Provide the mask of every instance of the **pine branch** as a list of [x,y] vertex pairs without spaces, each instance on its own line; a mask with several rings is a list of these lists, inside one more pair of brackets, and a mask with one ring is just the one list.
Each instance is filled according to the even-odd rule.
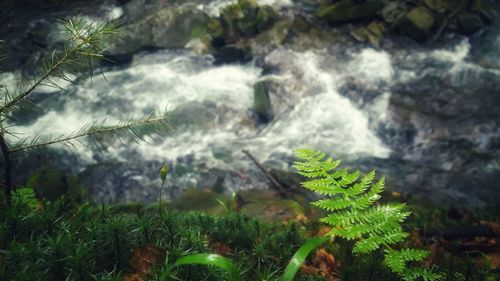
[[[94,137],[98,135],[111,134],[119,139],[125,135],[127,135],[140,140],[145,141],[145,136],[150,134],[153,131],[167,131],[169,128],[167,113],[162,114],[157,116],[149,115],[143,118],[136,120],[127,119],[114,126],[105,126],[105,120],[85,125],[79,130],[67,135],[59,135],[55,137],[49,136],[45,140],[41,135],[36,135],[30,139],[23,140],[14,145],[10,149],[11,153],[26,150],[31,150],[46,146],[57,144],[65,145],[70,150],[74,145],[73,140],[83,144],[79,139],[85,137]],[[100,143],[95,137],[92,141],[95,145],[99,147]]]
[[79,69],[85,67],[92,68],[96,60],[103,58],[103,53],[108,47],[110,39],[117,35],[117,25],[113,23],[109,23],[96,25],[87,22],[83,19],[69,20],[63,22],[65,28],[69,37],[68,41],[65,45],[64,50],[62,55],[57,55],[55,51],[51,53],[51,56],[43,62],[43,69],[32,81],[26,88],[16,95],[6,93],[4,97],[4,104],[0,106],[0,113],[4,114],[8,111],[17,106],[29,96],[33,93],[35,89],[42,85],[59,88],[62,88],[52,79],[57,78],[71,82],[74,80],[66,73],[77,74]]

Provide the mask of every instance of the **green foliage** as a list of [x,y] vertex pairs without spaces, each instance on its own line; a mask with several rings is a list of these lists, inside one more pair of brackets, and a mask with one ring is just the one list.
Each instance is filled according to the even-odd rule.
[[[294,252],[305,241],[304,230],[294,225],[270,225],[233,213],[220,217],[216,217],[195,213],[181,214],[171,211],[163,211],[164,222],[158,215],[156,208],[141,208],[126,214],[117,206],[96,206],[91,204],[75,205],[64,197],[54,202],[44,202],[44,208],[33,208],[31,200],[33,193],[28,189],[23,189],[14,193],[11,207],[0,208],[0,280],[123,280],[124,275],[131,270],[130,263],[133,249],[146,245],[155,245],[168,253],[165,263],[159,266],[152,280],[181,280],[192,281],[205,280],[209,281],[224,280],[229,276],[226,271],[216,267],[188,266],[174,266],[181,257],[203,253],[214,253],[214,242],[224,243],[232,251],[225,258],[230,259],[244,280],[261,280],[256,276],[267,276],[276,269],[283,268]],[[256,244],[265,249],[265,253],[254,251]],[[295,280],[307,280],[302,277]]]
[[[185,256],[216,252],[215,243],[221,242],[232,251],[223,256],[231,261],[238,270],[243,280],[262,281],[284,281],[284,276],[296,281],[320,281],[326,279],[318,275],[306,275],[296,270],[314,248],[323,242],[324,238],[305,239],[308,232],[316,233],[320,225],[315,223],[306,227],[295,223],[281,224],[269,224],[234,213],[218,217],[197,213],[184,214],[173,211],[162,211],[163,222],[158,214],[156,206],[127,209],[120,206],[105,206],[89,204],[77,205],[66,197],[53,202],[42,202],[43,207],[35,206],[34,193],[29,189],[20,189],[13,193],[11,207],[0,206],[0,280],[122,280],[131,270],[130,263],[133,250],[144,245],[154,245],[167,253],[165,260],[155,269],[151,280],[215,281],[227,280],[228,272],[215,266],[175,266],[176,261]],[[381,262],[389,252],[375,251],[368,255],[352,255],[353,240],[339,240],[323,245],[342,265],[338,272],[342,280],[359,281],[394,281],[399,280],[396,274],[390,272]],[[456,280],[471,281],[486,280],[489,269],[476,266],[478,255],[469,254],[458,257],[450,256],[441,263],[444,280]],[[403,261],[396,254],[385,261],[394,264],[393,268],[410,265],[423,256],[424,252],[417,251],[409,255],[402,249]],[[424,275],[420,268],[409,274]]]
[[176,266],[189,265],[201,264],[202,265],[216,266],[224,269],[228,273],[230,281],[243,281],[238,270],[234,264],[228,259],[216,254],[194,254],[192,255],[184,256],[178,259],[175,263]]
[[355,241],[353,248],[353,253],[369,253],[382,248],[386,248],[385,263],[391,270],[399,275],[405,280],[415,280],[421,278],[427,281],[438,280],[440,275],[428,269],[410,267],[409,262],[420,262],[428,255],[427,251],[413,249],[393,250],[393,246],[403,241],[409,234],[402,229],[401,224],[411,213],[404,209],[404,204],[389,204],[385,205],[375,204],[379,199],[384,188],[384,177],[374,183],[375,171],[370,172],[362,177],[359,171],[352,172],[347,169],[337,170],[342,161],[327,157],[324,153],[308,149],[301,149],[296,151],[296,156],[302,160],[294,163],[298,173],[310,179],[302,184],[303,186],[320,194],[328,196],[328,198],[317,201],[311,204],[333,213],[320,220],[332,226],[329,235]]
[[305,261],[305,260],[310,253],[317,248],[322,244],[328,240],[324,237],[317,237],[312,239],[311,239],[302,245],[297,251],[292,258],[288,264],[282,277],[281,281],[293,281],[300,267]]
[[21,204],[25,204],[31,209],[35,209],[38,205],[38,200],[36,199],[36,195],[33,189],[31,188],[24,187],[22,188],[17,188],[13,194],[13,198],[16,203]]

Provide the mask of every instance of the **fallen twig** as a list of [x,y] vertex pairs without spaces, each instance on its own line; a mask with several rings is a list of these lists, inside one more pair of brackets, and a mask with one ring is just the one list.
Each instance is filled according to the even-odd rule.
[[287,197],[288,193],[287,188],[285,187],[259,163],[253,155],[247,150],[242,150],[242,152],[250,158],[255,164],[265,175],[282,197]]
[[447,15],[443,21],[443,22],[435,35],[431,40],[431,42],[433,42],[437,40],[441,35],[445,28],[448,24],[449,20],[450,20],[461,10],[463,5],[465,2],[465,0],[462,0],[458,7],[458,8],[448,15]]

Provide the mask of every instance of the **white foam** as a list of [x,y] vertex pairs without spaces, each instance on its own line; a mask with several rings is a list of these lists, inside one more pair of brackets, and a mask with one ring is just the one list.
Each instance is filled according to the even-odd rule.
[[361,79],[366,82],[370,82],[375,83],[383,81],[391,81],[394,75],[394,71],[391,60],[391,56],[387,52],[383,51],[379,51],[369,48],[363,49],[360,53],[355,55],[353,60],[349,63],[348,68],[347,66],[349,75],[355,76],[357,79]]

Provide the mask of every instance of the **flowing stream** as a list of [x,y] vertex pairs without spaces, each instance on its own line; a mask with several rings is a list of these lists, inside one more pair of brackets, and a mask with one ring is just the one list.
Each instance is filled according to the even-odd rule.
[[[222,178],[226,191],[268,187],[268,182],[258,169],[241,151],[248,150],[267,167],[292,171],[293,149],[305,147],[320,149],[363,169],[375,168],[393,178],[393,185],[404,191],[424,193],[437,188],[442,188],[446,198],[460,201],[468,192],[461,188],[440,187],[451,183],[455,174],[462,172],[468,161],[479,167],[490,167],[489,173],[498,173],[494,158],[478,163],[465,159],[461,152],[468,149],[484,150],[493,155],[491,140],[499,137],[498,123],[489,119],[463,122],[456,118],[447,107],[464,108],[461,104],[449,105],[455,100],[437,100],[425,106],[429,87],[446,95],[460,95],[461,90],[476,89],[469,84],[479,83],[487,89],[492,81],[500,81],[500,72],[480,65],[471,59],[471,49],[476,43],[466,38],[455,38],[445,45],[430,49],[420,48],[412,43],[381,49],[361,45],[351,49],[328,48],[298,51],[285,47],[276,48],[262,57],[264,65],[274,70],[267,74],[257,62],[216,66],[211,55],[200,55],[188,50],[164,50],[136,54],[129,66],[110,68],[91,79],[81,79],[64,93],[46,88],[38,90],[44,109],[37,117],[16,127],[17,132],[26,135],[50,132],[55,135],[70,133],[93,121],[106,119],[106,124],[115,124],[124,118],[137,118],[155,110],[170,110],[172,130],[168,135],[156,135],[147,143],[122,142],[106,139],[104,151],[96,152],[93,147],[77,146],[73,162],[60,161],[59,166],[82,176],[84,182],[94,190],[94,195],[108,202],[125,201],[155,201],[159,184],[158,170],[164,162],[173,168],[168,179],[166,197],[175,197],[188,187],[207,188]],[[253,85],[260,81],[268,81],[271,86],[271,101],[275,118],[268,124],[259,123],[253,113]],[[472,146],[433,150],[442,139],[466,139]],[[215,1],[203,8],[214,14],[229,1]],[[3,73],[2,79],[6,85],[18,78],[15,73]],[[292,6],[291,1],[260,1],[284,7]],[[443,115],[450,111],[453,117],[436,114],[440,110]],[[121,11],[110,9],[118,17]],[[422,95],[401,94],[409,91]]]

